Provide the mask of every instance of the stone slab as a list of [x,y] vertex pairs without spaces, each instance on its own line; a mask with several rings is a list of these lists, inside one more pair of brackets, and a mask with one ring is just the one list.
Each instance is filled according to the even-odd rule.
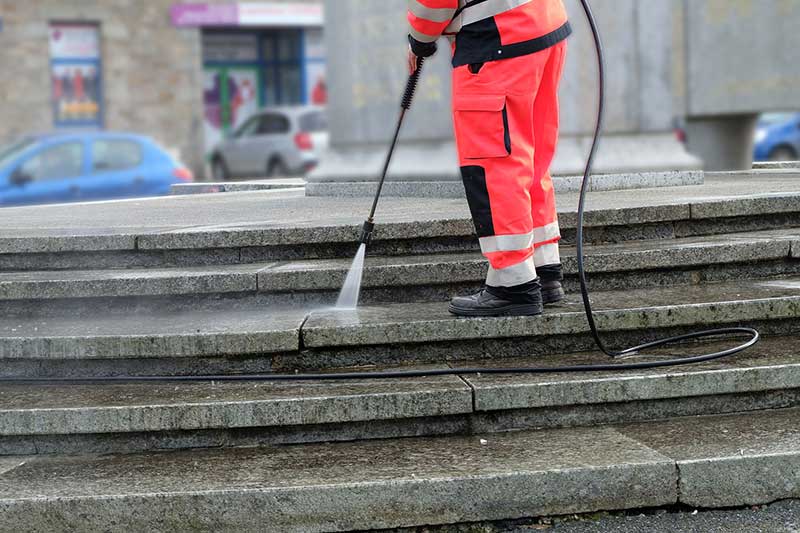
[[763,162],[753,162],[753,170],[800,170],[800,161],[789,161],[767,162],[761,161]]
[[[784,338],[769,338],[743,353],[726,359],[682,367],[620,372],[605,372],[586,374],[496,375],[463,376],[474,390],[476,411],[494,411],[598,404],[747,393],[800,388],[800,339],[788,337]],[[550,367],[568,365],[609,364],[609,358],[598,352],[589,354],[561,355],[502,362],[503,367]],[[708,353],[728,348],[736,344],[735,339],[724,342],[704,343],[697,346],[674,346],[665,350],[651,351],[643,358],[631,357],[620,363],[644,362],[656,355],[663,355],[664,359]],[[485,367],[499,366],[485,361],[462,366]]]
[[114,317],[108,316],[17,319],[13,318],[0,320],[0,359],[21,359],[40,360],[66,359],[185,358],[298,351],[299,328],[307,316],[304,311],[256,308],[246,309],[182,312]]
[[[443,304],[405,304],[360,308],[355,311],[321,311],[311,314],[302,331],[303,345],[310,348],[476,340],[488,338],[506,338],[585,333],[587,328],[582,302],[571,298],[562,307],[538,317],[516,317],[461,319],[450,315]],[[695,286],[690,294],[682,287],[678,287],[595,293],[593,297],[598,327],[605,331],[617,331],[675,327],[688,325],[738,323],[760,320],[800,317],[800,281],[792,279],[784,281],[767,281],[724,283]]]
[[441,416],[472,413],[472,394],[468,386],[456,376],[394,380],[337,382],[160,384],[24,385],[5,386],[0,389],[0,449],[4,437],[18,436],[154,432],[312,425]]
[[[296,193],[277,191],[184,196],[39,207],[5,208],[0,219],[0,239],[14,239],[26,248],[0,247],[0,251],[7,253],[45,252],[49,250],[69,251],[71,236],[89,234],[98,242],[89,248],[112,246],[120,236],[126,240],[123,246],[130,247],[132,233],[141,249],[167,249],[271,245],[275,243],[300,244],[313,241],[314,235],[330,232],[332,227],[344,226],[330,238],[352,243],[370,206],[369,198],[306,198]],[[692,203],[718,201],[774,193],[796,196],[799,190],[797,177],[776,175],[767,179],[745,175],[725,178],[707,177],[705,185],[669,188],[668,193],[660,189],[592,193],[589,198],[587,220],[592,224],[593,212],[600,211],[620,223],[631,224],[646,220],[654,213],[671,211],[686,217]],[[393,198],[380,204],[378,231],[396,224],[409,224],[421,228],[432,222],[459,221],[460,227],[469,228],[469,212],[464,199],[433,199]],[[577,194],[567,193],[558,196],[563,227],[573,226]],[[767,201],[764,213],[774,213],[773,205]],[[408,239],[417,234],[411,232],[402,234]],[[58,239],[57,247],[51,247],[51,239]],[[462,235],[472,235],[471,229],[464,229]],[[74,247],[80,250],[87,248],[76,243]],[[284,230],[287,237],[276,237]]]
[[106,531],[110,523],[121,529],[160,532],[183,530],[189,523],[195,531],[249,531],[257,523],[262,531],[339,531],[453,523],[667,505],[676,502],[677,471],[672,461],[611,429],[591,428],[467,437],[403,440],[119,456],[33,459],[0,477],[0,530],[42,532],[78,527],[85,532]]
[[170,269],[129,269],[78,271],[44,271],[0,273],[0,300],[47,299],[139,296],[219,293],[234,292],[253,292],[257,290],[257,273],[270,264],[254,264],[205,267],[190,267]]
[[214,183],[208,182],[186,183],[173,185],[171,190],[173,195],[202,194],[233,192],[268,191],[291,189],[295,191],[302,190],[305,186],[305,180],[301,178],[294,179],[273,179],[227,182],[220,182]]
[[647,445],[676,460],[680,473],[679,500],[686,505],[708,508],[763,504],[800,496],[800,409],[781,410],[725,416],[676,419],[653,425],[633,425],[620,428],[622,433]]
[[[601,174],[593,176],[590,187],[590,191],[609,191],[702,185],[704,181],[703,171],[672,171],[670,172],[642,172],[622,174]],[[463,186],[460,181],[449,180],[435,181],[427,181],[420,179],[413,181],[390,180],[385,183],[381,193],[386,197],[445,198],[464,198],[465,194]],[[373,197],[376,191],[376,184],[374,180],[353,181],[343,180],[328,181],[324,180],[311,180],[306,187],[306,194],[310,197],[340,197],[344,198]],[[553,179],[555,189],[558,193],[575,192],[580,191],[583,177],[577,176],[558,176]]]
[[[709,265],[715,264],[753,262],[788,258],[796,230],[765,232],[752,235],[743,234],[610,245],[591,246],[585,265],[594,274],[601,272],[620,272]],[[477,253],[389,257],[367,257],[362,287],[379,287],[447,284],[482,281],[486,276],[487,262]],[[351,265],[351,259],[332,259],[281,263],[258,273],[258,286],[260,291],[286,291],[339,290]],[[574,247],[562,247],[561,254],[566,275],[578,273]]]

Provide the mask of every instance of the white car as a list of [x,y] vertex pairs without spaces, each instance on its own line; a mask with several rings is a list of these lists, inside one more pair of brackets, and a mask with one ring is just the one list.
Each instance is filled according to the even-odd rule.
[[327,119],[323,108],[306,106],[304,107],[284,107],[266,108],[252,115],[228,138],[215,147],[210,158],[212,173],[215,181],[224,181],[235,178],[260,177],[276,177],[306,174],[318,164],[320,155],[328,146],[329,138],[327,128]]

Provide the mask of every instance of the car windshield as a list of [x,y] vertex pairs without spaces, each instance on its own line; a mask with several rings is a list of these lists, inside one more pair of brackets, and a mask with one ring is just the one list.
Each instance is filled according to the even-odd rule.
[[3,167],[36,142],[34,139],[29,138],[25,138],[6,145],[0,146],[0,167]]
[[327,131],[328,127],[327,118],[324,112],[320,111],[315,111],[304,114],[300,118],[300,128],[302,131],[311,133]]
[[766,113],[761,116],[760,122],[764,125],[771,125],[789,121],[793,118],[793,113]]

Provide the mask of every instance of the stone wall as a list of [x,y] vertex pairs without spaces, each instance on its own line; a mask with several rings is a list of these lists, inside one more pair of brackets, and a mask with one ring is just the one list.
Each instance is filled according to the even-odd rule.
[[4,72],[0,82],[0,137],[5,139],[25,133],[47,131],[53,128],[48,31],[50,21],[99,23],[103,73],[104,124],[107,129],[133,131],[152,136],[164,146],[178,153],[185,163],[197,170],[202,167],[202,111],[200,32],[192,29],[184,30],[172,27],[169,18],[170,0],[128,1],[124,0],[42,0],[23,2],[16,0],[0,0],[0,12],[5,20],[0,39],[0,59]]
[[[3,19],[3,28],[0,32],[0,63],[3,71],[0,77],[0,143],[25,133],[51,131],[54,121],[51,102],[50,59],[48,29],[50,22],[90,22],[99,24],[100,31],[103,75],[104,125],[107,129],[132,131],[152,136],[164,146],[175,152],[199,174],[203,171],[203,150],[202,49],[199,29],[177,29],[170,24],[169,9],[177,0],[0,0],[0,15]],[[223,3],[223,0],[204,0],[208,3]],[[322,0],[293,0],[318,3]]]

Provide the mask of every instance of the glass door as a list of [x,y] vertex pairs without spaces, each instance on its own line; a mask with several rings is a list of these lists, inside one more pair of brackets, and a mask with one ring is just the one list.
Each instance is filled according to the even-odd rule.
[[244,123],[259,107],[259,76],[258,69],[254,67],[206,67],[204,74],[204,96],[205,116],[204,125],[206,144],[206,151],[209,152],[232,131]]

